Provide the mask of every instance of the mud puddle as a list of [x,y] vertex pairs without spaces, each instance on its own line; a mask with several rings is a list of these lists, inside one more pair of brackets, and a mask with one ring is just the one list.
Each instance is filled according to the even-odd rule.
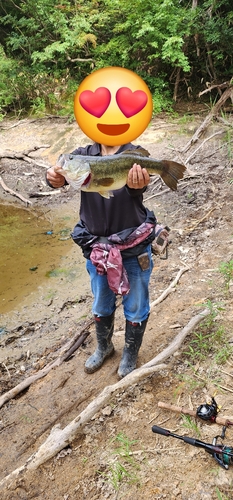
[[68,283],[76,288],[83,285],[85,270],[82,255],[73,243],[70,234],[78,217],[72,206],[66,205],[63,209],[55,208],[51,210],[30,210],[9,205],[1,205],[0,242],[0,324],[1,328],[7,328],[5,316],[6,313],[8,325],[13,313],[21,308],[26,301],[35,300],[34,295],[40,291],[41,302],[45,305],[54,299],[62,283]]

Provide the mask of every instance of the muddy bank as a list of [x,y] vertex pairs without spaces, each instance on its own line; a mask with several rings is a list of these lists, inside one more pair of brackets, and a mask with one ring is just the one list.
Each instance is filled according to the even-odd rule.
[[[232,495],[231,472],[221,469],[211,456],[196,448],[152,434],[151,428],[153,424],[209,442],[221,431],[216,424],[197,423],[197,430],[178,415],[157,408],[160,400],[183,406],[196,408],[214,393],[223,414],[232,415],[232,380],[233,360],[231,352],[232,332],[232,280],[226,285],[226,276],[218,270],[221,262],[229,263],[233,259],[232,244],[232,168],[227,136],[217,136],[204,143],[196,153],[197,145],[184,155],[180,152],[202,120],[200,116],[187,123],[170,123],[163,120],[155,120],[150,128],[137,142],[148,149],[153,157],[185,160],[193,153],[186,176],[175,193],[166,191],[160,181],[150,186],[145,195],[145,204],[156,212],[157,218],[171,227],[172,243],[167,261],[155,257],[150,289],[151,303],[167,288],[181,267],[188,266],[189,270],[182,277],[174,292],[152,309],[145,337],[140,351],[138,365],[142,365],[164,349],[195,314],[209,303],[216,304],[217,314],[211,327],[212,334],[216,325],[224,334],[220,339],[220,345],[197,359],[190,357],[190,342],[196,338],[193,331],[177,354],[166,361],[168,368],[113,397],[108,406],[97,413],[85,428],[85,432],[60,454],[36,471],[14,481],[2,493],[4,500],[24,498],[111,499],[141,500],[150,496],[155,499],[184,500],[218,500],[220,493],[230,499]],[[1,410],[1,478],[23,463],[43,443],[55,424],[65,426],[83,410],[101,391],[105,386],[116,382],[118,366],[124,343],[124,319],[121,306],[117,310],[114,337],[116,352],[93,377],[84,373],[83,364],[95,346],[94,332],[70,360],[33,385],[18,397],[8,402]],[[80,290],[80,275],[71,276],[67,273],[51,278],[53,295],[45,300],[46,292],[42,283],[32,291],[15,307],[1,315],[1,322],[10,331],[1,337],[1,391],[5,392],[31,374],[36,372],[56,357],[60,347],[91,317],[91,297],[89,283],[85,276]],[[50,164],[60,152],[70,150],[86,138],[78,134],[76,126],[51,120],[44,122],[25,123],[16,128],[1,132],[2,146],[15,150],[30,147],[33,141],[39,145],[51,143],[50,147],[40,150],[40,159]],[[44,167],[27,165],[23,162],[5,159],[1,161],[1,174],[7,185],[29,198],[31,192],[48,190],[44,183]],[[71,216],[68,226],[76,219],[78,208],[77,193],[66,188],[59,193],[33,199],[33,206],[26,208],[27,212],[42,210],[50,220],[61,219],[66,212]],[[56,237],[53,242],[60,247],[56,269],[63,269],[65,256],[65,269],[72,272],[80,262],[83,272],[84,262],[78,248],[69,240],[61,241]],[[119,454],[119,435],[129,441],[135,462],[130,464]],[[22,203],[0,190],[0,195],[5,204],[13,204],[22,207]],[[204,140],[222,128],[216,124],[208,129]],[[115,474],[119,463],[127,469],[128,475]],[[215,355],[224,349],[230,353],[218,362]],[[227,431],[226,444],[232,444],[233,435],[231,427]],[[52,249],[52,240],[48,240],[48,254]],[[214,344],[212,336],[207,343]],[[47,260],[45,271],[50,265]]]

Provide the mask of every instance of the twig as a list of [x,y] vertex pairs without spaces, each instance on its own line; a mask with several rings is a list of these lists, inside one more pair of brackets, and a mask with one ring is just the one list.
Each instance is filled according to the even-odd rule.
[[221,135],[226,132],[223,130],[216,132],[209,137],[204,140],[195,151],[191,154],[190,155],[185,161],[185,164],[189,163],[191,158],[195,155],[200,148],[202,148],[205,143],[210,140],[214,137],[218,135]]
[[220,388],[229,392],[233,393],[233,390],[227,387],[220,385],[216,383],[213,383],[214,385]]
[[10,378],[11,378],[11,374],[10,374],[9,370],[4,362],[2,362],[2,365],[5,369],[6,370],[9,377]]
[[220,98],[217,102],[213,107],[212,109],[200,126],[196,131],[192,137],[184,147],[182,150],[182,153],[186,153],[194,143],[196,143],[205,130],[207,129],[213,118],[217,115],[221,108],[228,98],[232,98],[233,92],[233,88],[231,85],[230,87],[226,89]]
[[199,220],[191,227],[189,228],[185,228],[187,229],[185,230],[190,232],[196,229],[196,227],[206,219],[210,214],[212,212],[217,208],[215,207],[212,208],[212,209]]
[[174,291],[174,288],[178,282],[183,273],[189,270],[189,267],[183,267],[185,268],[181,268],[177,274],[177,275],[173,281],[167,289],[163,291],[163,293],[155,300],[151,303],[150,302],[150,307],[151,309],[156,305],[164,300],[170,293]]
[[222,122],[225,126],[229,127],[233,127],[233,124],[223,118],[224,117],[217,116],[216,119],[220,122]]
[[17,193],[8,187],[6,185],[3,180],[1,176],[0,177],[0,184],[4,190],[13,196],[17,197],[18,198],[22,201],[28,205],[32,204],[32,202],[28,200],[23,196],[21,194]]
[[219,88],[217,89],[225,88],[229,88],[230,84],[230,80],[229,82],[225,82],[221,84],[218,84],[212,85],[203,91],[198,94],[199,97],[203,95],[204,94],[211,92],[212,89]]
[[31,198],[41,197],[46,196],[50,196],[52,195],[61,193],[61,190],[57,189],[55,191],[45,192],[38,192],[30,193],[29,196]]
[[166,189],[160,192],[158,192],[144,199],[144,201],[147,201],[154,197],[160,196],[164,194],[165,193],[170,192],[170,189]]
[[223,370],[220,370],[221,372],[231,377],[233,377],[233,374],[227,372]]
[[78,433],[82,433],[85,425],[107,402],[116,392],[123,390],[157,371],[164,369],[166,365],[162,364],[148,368],[142,367],[134,371],[113,385],[105,387],[98,397],[91,402],[81,413],[62,430],[61,431],[59,423],[53,427],[50,434],[44,443],[40,447],[37,452],[29,457],[25,464],[15,470],[0,482],[0,486],[3,486],[8,480],[18,476],[21,473],[25,473],[29,470],[35,469],[46,462],[74,440],[77,436]]
[[161,449],[161,446],[160,448],[146,449],[132,451],[126,454],[122,453],[122,456],[131,456],[140,454],[145,453],[161,453],[161,451],[165,452],[166,451],[170,452],[171,451],[177,451],[178,449],[182,449],[182,447],[178,446],[176,447],[169,447],[168,449],[164,448]]

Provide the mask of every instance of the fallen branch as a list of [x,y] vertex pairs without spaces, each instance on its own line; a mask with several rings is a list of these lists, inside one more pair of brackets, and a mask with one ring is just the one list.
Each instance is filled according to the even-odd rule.
[[[194,418],[198,418],[196,411],[190,409],[177,406],[162,402],[158,402],[158,407],[161,408],[174,412],[182,414],[187,415],[193,416]],[[233,417],[223,416],[217,416],[215,420],[216,423],[223,426],[223,425],[227,425],[227,423],[232,421]],[[204,421],[201,419],[200,419],[200,420]]]
[[152,195],[144,199],[145,202],[155,197],[163,195],[165,193],[170,192],[170,189],[163,189],[165,190],[155,193]]
[[187,228],[186,227],[186,231],[189,231],[190,232],[195,230],[199,224],[203,222],[216,208],[217,207],[214,207],[210,210],[209,210],[207,214],[206,214],[191,227]]
[[16,396],[36,381],[44,377],[54,368],[61,365],[64,361],[70,358],[73,353],[86,339],[91,332],[86,331],[91,325],[95,320],[90,320],[87,325],[84,326],[81,331],[77,332],[73,337],[63,348],[58,358],[47,365],[36,373],[28,377],[13,388],[7,392],[0,396],[0,408],[8,401]]
[[175,278],[166,290],[164,290],[162,294],[154,301],[151,304],[150,302],[150,307],[151,309],[156,305],[164,300],[171,292],[175,291],[175,287],[183,273],[189,270],[189,267],[185,267],[180,269],[176,277]]
[[215,105],[214,105],[212,109],[190,140],[182,150],[182,154],[183,153],[187,152],[192,145],[197,142],[200,137],[208,127],[211,122],[213,118],[217,116],[221,108],[228,99],[229,98],[233,99],[233,87],[231,86],[227,88]]
[[8,127],[3,127],[1,124],[0,128],[4,130],[9,130],[13,128],[17,127],[24,124],[25,123],[27,123],[27,125],[38,121],[39,119],[37,118],[29,120],[28,119],[28,118],[24,119],[18,121],[12,125]]
[[21,194],[17,193],[8,187],[6,185],[3,180],[1,176],[0,177],[0,184],[4,190],[13,196],[17,197],[18,198],[22,201],[28,205],[32,204],[32,202],[28,200],[23,196]]
[[29,156],[30,153],[39,150],[37,149],[47,148],[51,146],[46,144],[47,145],[36,146],[22,152],[7,151],[0,153],[0,159],[7,158],[12,159],[16,159],[26,161],[27,163],[34,164],[41,167],[47,168],[51,165],[49,165],[43,162],[41,162]]
[[205,310],[193,317],[189,322],[179,333],[167,348],[166,348],[154,358],[150,361],[142,366],[145,367],[143,368],[153,366],[168,358],[178,350],[186,337],[204,318],[210,314],[210,310],[209,309],[205,309]]
[[221,84],[215,84],[210,86],[206,89],[205,90],[200,92],[198,95],[199,97],[207,93],[211,92],[211,90],[216,89],[229,88],[229,87],[231,84],[230,80],[229,82],[224,82]]
[[166,364],[159,364],[177,351],[184,339],[199,322],[210,313],[210,309],[206,309],[190,320],[188,324],[182,330],[168,347],[148,363],[137,369],[113,385],[105,387],[98,397],[93,400],[82,412],[63,429],[60,429],[60,424],[53,427],[50,434],[44,443],[40,447],[37,452],[29,457],[25,464],[15,470],[7,476],[0,482],[1,487],[7,482],[20,474],[37,468],[41,465],[46,462],[64,448],[74,441],[77,435],[83,433],[84,427],[90,420],[109,400],[116,392],[124,390],[148,376],[153,374],[166,368]]
[[42,197],[46,196],[50,196],[52,195],[61,193],[61,190],[57,189],[55,191],[45,192],[34,192],[33,194],[33,192],[29,194],[29,197],[32,198]]
[[190,155],[185,161],[185,164],[188,164],[190,162],[191,158],[193,158],[199,149],[203,147],[206,142],[210,140],[214,137],[218,135],[221,135],[226,132],[223,130],[219,131],[218,131],[213,134],[204,140],[195,151],[191,154]]

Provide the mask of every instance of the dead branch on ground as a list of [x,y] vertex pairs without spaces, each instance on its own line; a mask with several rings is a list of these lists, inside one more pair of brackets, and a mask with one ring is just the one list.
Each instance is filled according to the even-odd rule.
[[211,122],[218,114],[220,110],[225,103],[229,98],[233,100],[233,86],[230,86],[230,87],[226,89],[220,98],[217,102],[213,107],[210,112],[194,134],[190,140],[182,150],[182,153],[186,153],[190,148],[193,144],[195,144],[208,127]]
[[55,191],[43,192],[33,192],[29,194],[29,197],[32,198],[39,198],[47,196],[55,195],[61,193],[61,190],[57,189]]
[[170,345],[149,362],[134,371],[116,383],[110,386],[106,386],[102,392],[73,420],[62,430],[59,424],[53,427],[50,434],[44,443],[40,447],[37,452],[29,457],[25,464],[15,470],[7,476],[0,482],[0,486],[2,486],[19,475],[25,473],[30,470],[36,469],[53,457],[60,451],[71,443],[76,439],[78,434],[83,434],[85,426],[96,413],[118,392],[126,389],[134,384],[158,371],[166,368],[166,364],[159,364],[177,351],[186,337],[200,321],[210,314],[210,309],[205,309],[190,320],[188,324],[182,329]]
[[224,130],[222,130],[214,133],[203,141],[195,150],[194,152],[190,154],[188,158],[185,160],[185,164],[188,164],[192,158],[196,155],[197,151],[203,147],[205,143],[212,139],[213,138],[218,135],[222,135],[224,132]]
[[224,82],[221,84],[216,84],[209,86],[208,87],[208,88],[203,91],[201,91],[198,95],[199,97],[203,95],[212,91],[212,90],[217,88],[218,90],[221,89],[225,88],[229,88],[229,87],[231,84],[230,80],[229,82]]
[[75,334],[72,338],[63,348],[59,356],[58,357],[36,373],[28,377],[13,388],[7,392],[0,396],[0,408],[8,401],[16,396],[36,381],[44,377],[54,368],[61,365],[64,361],[68,359],[73,353],[86,339],[90,333],[87,329],[94,323],[94,319],[88,322],[81,330]]
[[212,208],[208,211],[208,213],[206,214],[199,220],[194,223],[193,226],[191,226],[187,228],[186,227],[186,231],[190,232],[190,233],[196,229],[198,225],[202,223],[203,221],[209,217],[209,215],[217,208],[216,206]]
[[189,267],[185,267],[180,269],[177,275],[168,288],[164,290],[160,296],[154,301],[151,304],[150,302],[150,307],[151,309],[156,305],[164,300],[171,292],[175,291],[175,287],[183,273],[189,270]]
[[36,151],[39,149],[49,148],[51,146],[47,144],[39,146],[34,146],[34,147],[27,150],[21,152],[9,151],[0,152],[0,160],[4,158],[14,159],[17,160],[21,160],[31,164],[36,165],[40,167],[49,168],[50,165],[47,164],[39,161],[34,158],[29,156],[30,154],[31,153]]
[[21,194],[14,191],[7,186],[6,185],[1,176],[0,177],[0,184],[5,192],[7,192],[13,196],[17,197],[18,198],[22,201],[28,205],[32,204],[32,202],[28,200],[22,195]]
[[162,361],[163,361],[172,355],[178,350],[186,337],[204,318],[210,314],[210,310],[209,309],[205,309],[205,310],[193,317],[189,322],[179,333],[167,348],[166,348],[154,358],[150,361],[142,366],[145,368],[146,367],[150,367],[156,365]]

